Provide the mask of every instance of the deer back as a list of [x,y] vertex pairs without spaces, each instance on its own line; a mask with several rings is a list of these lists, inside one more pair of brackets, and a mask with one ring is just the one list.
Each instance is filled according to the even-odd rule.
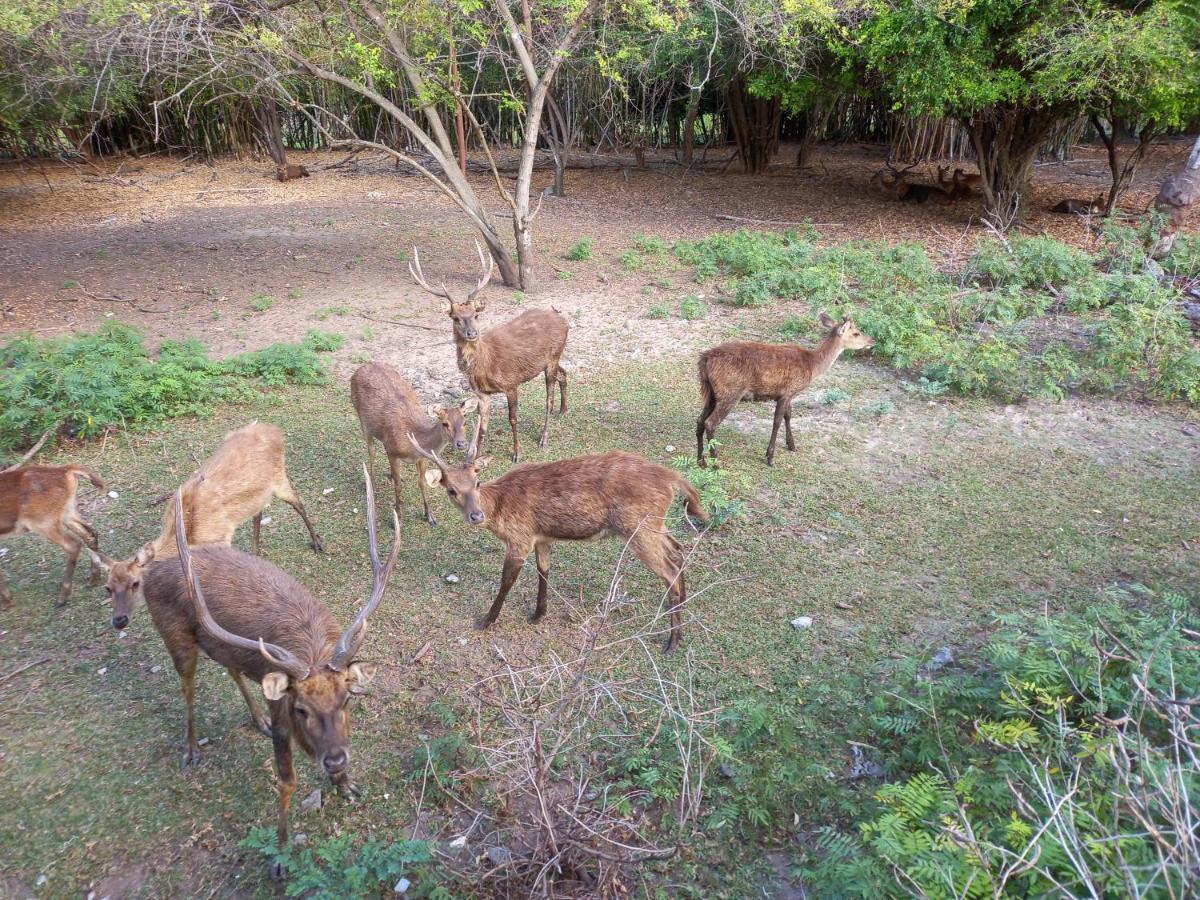
[[407,436],[408,432],[428,431],[433,422],[426,412],[419,396],[395,368],[386,364],[372,363],[361,366],[351,377],[351,398],[364,431],[373,438],[382,442],[389,456],[409,458],[413,455]]
[[[253,640],[260,638],[290,651],[313,668],[329,660],[341,631],[331,613],[296,580],[270,562],[237,549],[219,546],[192,547],[192,562],[202,584],[206,603],[214,619],[224,628]],[[259,651],[240,648],[210,637],[200,625],[177,559],[156,560],[149,565],[144,576],[144,595],[154,625],[170,648],[182,637],[198,644],[208,656],[220,664],[240,671],[257,681],[275,669]]]
[[724,398],[735,396],[762,399],[791,396],[806,387],[813,379],[818,361],[817,350],[797,346],[749,342],[727,342],[704,352],[700,357],[700,368],[702,375],[712,387],[716,396]]
[[474,389],[489,393],[502,392],[513,389],[536,376],[561,357],[567,340],[569,327],[566,317],[555,309],[533,309],[525,312],[513,319],[486,332],[475,350],[469,344],[459,347],[459,367],[468,377]]
[[0,473],[0,535],[17,534],[30,530],[30,523],[46,523],[62,519],[75,509],[77,486],[76,475],[87,471],[73,466],[50,466],[32,465]]

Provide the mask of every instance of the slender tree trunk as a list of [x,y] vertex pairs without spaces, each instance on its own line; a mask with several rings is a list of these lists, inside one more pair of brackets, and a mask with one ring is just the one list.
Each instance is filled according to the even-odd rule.
[[1200,200],[1200,137],[1196,138],[1183,170],[1163,181],[1154,203],[1155,209],[1166,216],[1166,221],[1153,250],[1153,255],[1157,260],[1168,254],[1174,245],[1178,230],[1182,225],[1190,208]]
[[984,111],[964,121],[972,139],[982,180],[985,219],[998,230],[1005,231],[1023,218],[1025,201],[1038,148],[1063,114],[1057,109],[1002,108]]
[[456,95],[455,104],[455,121],[459,168],[463,176],[467,175],[466,139],[465,118],[461,96],[461,82],[457,65],[455,45],[452,40],[450,44],[449,67],[449,73],[453,89]]
[[690,94],[683,125],[682,146],[682,164],[689,167],[693,163],[696,132],[696,121],[701,101],[702,91],[698,88],[692,88]]
[[779,129],[782,113],[781,97],[766,99],[751,97],[746,89],[744,76],[739,74],[730,82],[727,91],[730,126],[746,173],[759,174],[766,171],[778,147]]
[[1155,130],[1155,123],[1146,121],[1138,134],[1139,142],[1134,151],[1122,162],[1120,158],[1119,135],[1126,125],[1120,117],[1109,117],[1110,131],[1106,131],[1099,117],[1093,113],[1090,118],[1092,124],[1105,145],[1111,176],[1111,183],[1103,215],[1109,217],[1116,210],[1119,199],[1128,189],[1145,154]]
[[263,142],[268,153],[277,167],[286,168],[287,164],[287,157],[275,99],[271,97],[260,97],[255,100],[255,112],[262,134]]

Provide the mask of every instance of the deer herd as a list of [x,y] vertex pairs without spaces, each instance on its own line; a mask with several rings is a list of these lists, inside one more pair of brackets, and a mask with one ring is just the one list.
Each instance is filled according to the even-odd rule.
[[[900,202],[950,204],[963,200],[977,199],[983,182],[982,175],[977,173],[968,173],[963,169],[938,166],[936,183],[926,183],[912,180],[915,164],[897,170],[888,159],[884,168],[876,172],[870,179],[872,185],[884,194]],[[1106,207],[1105,198],[1102,194],[1091,200],[1066,199],[1049,208],[1049,212],[1085,216],[1102,213]]]
[[[551,550],[556,542],[616,537],[664,584],[668,601],[667,652],[681,644],[685,587],[683,546],[671,535],[666,516],[678,495],[689,518],[704,524],[709,518],[693,485],[677,472],[632,453],[615,451],[516,466],[491,481],[479,481],[490,460],[484,451],[491,395],[506,395],[514,464],[520,459],[517,391],[540,374],[546,382],[546,406],[538,446],[546,449],[555,385],[559,393],[558,414],[568,411],[563,360],[569,322],[558,310],[534,309],[482,333],[478,322],[486,308],[481,294],[492,274],[491,260],[477,244],[482,274],[463,299],[426,282],[415,247],[410,268],[416,284],[448,303],[458,366],[474,394],[456,405],[425,405],[397,369],[382,363],[363,364],[352,376],[349,393],[366,442],[366,530],[374,586],[354,620],[342,630],[327,607],[293,577],[261,556],[260,531],[264,507],[276,496],[292,507],[304,522],[315,552],[325,547],[287,473],[283,432],[257,421],[228,434],[216,451],[171,495],[158,534],[124,561],[101,553],[96,530],[78,513],[76,494],[80,475],[103,489],[101,477],[87,467],[27,465],[0,472],[0,537],[31,531],[64,548],[67,562],[57,604],[66,604],[78,556],[86,550],[93,567],[91,585],[105,575],[113,628],[126,629],[143,603],[179,674],[187,714],[182,767],[200,759],[194,724],[194,676],[200,652],[227,669],[247,704],[253,724],[273,742],[278,798],[279,846],[287,840],[289,806],[296,787],[292,750],[297,743],[344,797],[358,794],[349,775],[350,698],[370,682],[374,667],[357,656],[370,618],[382,601],[400,551],[401,462],[414,463],[426,522],[436,525],[426,490],[440,486],[468,525],[488,529],[506,547],[499,588],[479,628],[493,625],[530,554],[535,558],[539,585],[532,623],[546,614]],[[740,401],[774,401],[774,424],[765,456],[772,466],[780,424],[784,424],[787,450],[796,450],[790,414],[794,397],[833,365],[844,350],[870,348],[874,342],[848,318],[838,321],[821,314],[825,337],[816,348],[730,341],[699,355],[702,408],[696,427],[698,463],[714,456],[715,430]],[[379,557],[373,481],[376,440],[384,446],[394,484],[394,545],[385,562]],[[253,554],[231,547],[237,526],[253,518]],[[0,610],[11,606],[11,592],[0,574]],[[269,706],[264,714],[248,682],[258,682]],[[467,421],[477,417],[469,441]],[[442,455],[461,452],[458,462]]]

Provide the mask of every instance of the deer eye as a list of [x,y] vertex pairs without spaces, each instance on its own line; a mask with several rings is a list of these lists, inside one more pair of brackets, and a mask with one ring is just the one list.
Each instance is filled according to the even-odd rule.
[[457,497],[458,494],[456,490],[452,488],[448,488],[448,496],[452,497]]
[[136,591],[140,588],[140,581],[134,581],[131,586],[132,589]]
[[295,710],[296,714],[302,718],[307,718],[308,712],[305,708],[301,707],[296,707]]

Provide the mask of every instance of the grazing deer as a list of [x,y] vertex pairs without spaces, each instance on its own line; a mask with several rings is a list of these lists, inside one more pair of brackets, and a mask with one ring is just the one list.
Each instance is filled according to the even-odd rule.
[[884,163],[892,176],[890,181],[886,179],[883,169],[877,172],[871,177],[871,183],[877,186],[884,193],[902,202],[911,202],[922,204],[931,199],[943,203],[951,201],[950,195],[939,186],[933,185],[909,183],[907,175],[912,165],[901,171],[897,170],[888,163]]
[[459,451],[466,450],[465,416],[479,408],[479,399],[473,396],[457,407],[438,404],[424,408],[417,394],[393,366],[372,363],[358,367],[351,379],[351,398],[358,415],[367,446],[369,469],[374,472],[376,439],[383,443],[388,459],[394,484],[396,510],[400,510],[401,464],[406,461],[415,462],[425,518],[431,526],[438,524],[430,511],[425,478],[426,460],[412,451],[406,436],[412,432],[423,449],[437,451],[450,442]]
[[414,450],[438,467],[424,475],[430,485],[443,484],[448,496],[470,525],[486,527],[507,547],[499,591],[480,627],[485,628],[494,623],[530,552],[535,553],[538,578],[537,606],[529,621],[536,622],[546,613],[550,555],[555,541],[616,537],[627,540],[630,551],[664,582],[671,597],[670,632],[665,648],[668,652],[680,644],[682,629],[681,607],[686,601],[682,547],[666,529],[665,517],[677,493],[683,494],[688,514],[702,522],[709,520],[692,485],[678,473],[630,453],[612,452],[545,463],[526,463],[481,486],[477,474],[489,463],[488,457],[477,457],[481,430],[477,423],[474,439],[461,465],[448,466],[409,435]]
[[[819,321],[828,334],[816,348],[749,342],[727,342],[700,354],[698,365],[703,404],[696,428],[698,465],[705,466],[705,447],[713,438],[716,429],[741,400],[775,400],[773,428],[766,452],[766,464],[772,466],[780,422],[785,424],[787,450],[796,450],[791,427],[791,404],[795,396],[834,364],[845,349],[869,349],[874,343],[873,339],[861,332],[848,316],[840,324],[823,312]],[[709,447],[710,454],[716,458],[715,449]]]
[[1105,206],[1105,194],[1100,194],[1091,201],[1076,199],[1066,199],[1053,206],[1050,211],[1056,213],[1084,215],[1093,215],[1102,211]]
[[[32,465],[0,472],[0,538],[32,532],[61,547],[66,554],[66,565],[56,606],[63,607],[72,594],[74,573],[81,549],[98,550],[98,536],[95,530],[79,513],[77,507],[78,475],[86,476],[96,488],[103,489],[104,485],[99,475],[87,467],[76,465],[59,466]],[[12,606],[12,594],[0,570],[0,610]],[[100,570],[93,561],[89,585],[98,586],[101,576]]]
[[532,309],[481,335],[475,320],[486,308],[483,300],[477,298],[490,279],[494,263],[476,241],[482,275],[463,301],[455,301],[443,283],[436,290],[425,281],[416,246],[409,270],[416,283],[429,293],[447,300],[454,333],[458,366],[478,396],[483,432],[486,436],[490,414],[490,395],[502,393],[507,397],[509,419],[513,440],[512,462],[519,461],[520,445],[517,428],[519,386],[540,374],[544,374],[546,387],[545,419],[537,445],[544,450],[548,445],[548,432],[553,386],[557,382],[560,392],[560,415],[567,411],[567,378],[559,363],[568,338],[568,321],[558,310]]
[[[188,532],[194,545],[231,544],[238,525],[253,516],[253,547],[256,554],[261,554],[260,530],[263,511],[274,495],[296,510],[308,528],[313,549],[322,553],[324,545],[309,518],[299,495],[294,491],[286,471],[283,433],[273,425],[253,422],[227,434],[221,445],[180,488]],[[176,554],[175,537],[175,506],[169,506],[164,514],[162,531],[154,541],[141,547],[132,559],[120,561],[89,550],[93,563],[107,571],[106,593],[113,599],[112,619],[114,627],[125,628],[142,593],[144,569],[152,560],[172,557]]]
[[[398,536],[386,564],[380,565],[371,475],[364,470],[367,494],[367,534],[373,581],[371,595],[354,620],[343,632],[328,609],[295,579],[266,560],[227,546],[188,547],[182,489],[175,495],[173,522],[179,560],[155,560],[145,572],[145,595],[150,614],[179,674],[186,707],[186,738],[181,763],[185,768],[200,760],[194,725],[195,669],[200,651],[229,671],[250,708],[255,724],[272,738],[278,790],[278,837],[280,848],[287,842],[289,805],[296,787],[291,746],[296,742],[332,780],[342,797],[359,795],[349,776],[350,696],[361,691],[374,675],[374,665],[355,660],[368,620],[383,598],[399,552]],[[260,683],[270,706],[265,717],[251,695],[245,679]]]
[[278,181],[283,182],[304,177],[309,177],[310,173],[305,166],[294,164],[277,165],[276,172]]

